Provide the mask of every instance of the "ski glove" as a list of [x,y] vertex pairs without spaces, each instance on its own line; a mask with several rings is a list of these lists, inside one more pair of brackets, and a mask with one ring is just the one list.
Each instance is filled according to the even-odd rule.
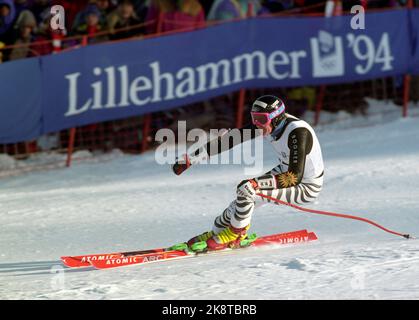
[[259,189],[264,190],[269,190],[276,189],[278,184],[277,183],[277,178],[275,175],[269,174],[265,174],[267,175],[261,176],[259,177],[254,179],[257,183]]
[[173,171],[176,175],[180,175],[181,174],[191,166],[191,162],[189,157],[186,153],[183,157],[183,159],[176,159],[176,160],[175,164],[172,165],[172,169]]
[[271,174],[266,174],[268,175],[261,176],[257,178],[242,181],[238,186],[237,193],[242,196],[249,197],[253,197],[261,190],[272,190],[277,188],[277,180],[276,176]]
[[300,182],[297,175],[290,171],[288,171],[277,175],[269,174],[253,179],[257,182],[259,189],[263,190],[267,190],[280,189],[292,187],[296,185]]

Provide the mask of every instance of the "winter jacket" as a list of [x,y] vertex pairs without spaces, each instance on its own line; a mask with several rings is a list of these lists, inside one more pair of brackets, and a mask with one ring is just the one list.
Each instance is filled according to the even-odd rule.
[[21,30],[26,27],[31,27],[34,31],[36,27],[36,19],[32,12],[28,10],[23,10],[20,14],[16,21],[14,28],[18,37],[14,43],[16,45],[25,45],[25,46],[13,48],[8,59],[13,60],[22,59],[28,57],[33,54],[31,50],[31,46],[30,46],[32,42],[34,37],[34,33],[33,33],[26,37],[24,39],[21,34]]
[[0,17],[0,37],[10,30],[16,17],[16,12],[13,0],[0,0],[0,5],[8,5],[10,9],[10,12],[8,16],[4,17]]

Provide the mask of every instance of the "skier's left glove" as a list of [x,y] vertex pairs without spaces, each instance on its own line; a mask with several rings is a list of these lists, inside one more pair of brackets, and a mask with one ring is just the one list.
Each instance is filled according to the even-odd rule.
[[176,159],[176,160],[175,164],[172,165],[172,169],[175,174],[178,175],[182,174],[184,171],[188,169],[191,165],[190,157],[186,154],[183,157],[183,159]]

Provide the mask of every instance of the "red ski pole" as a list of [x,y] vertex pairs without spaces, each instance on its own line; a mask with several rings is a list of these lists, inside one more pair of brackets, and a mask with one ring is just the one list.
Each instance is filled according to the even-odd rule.
[[301,211],[317,214],[331,216],[356,220],[362,221],[368,223],[389,233],[396,235],[401,236],[407,239],[414,239],[416,238],[408,234],[404,234],[390,230],[372,221],[365,218],[355,216],[351,215],[335,213],[331,212],[316,210],[304,208],[287,202],[282,201],[272,197],[262,194],[258,193],[257,195],[264,198],[268,199],[277,203],[289,206]]

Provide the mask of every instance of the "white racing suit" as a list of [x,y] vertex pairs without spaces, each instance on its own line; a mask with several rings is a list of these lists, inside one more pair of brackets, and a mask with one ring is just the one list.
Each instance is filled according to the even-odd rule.
[[[268,139],[279,158],[279,164],[274,168],[261,177],[255,178],[256,181],[260,180],[269,179],[276,182],[268,188],[262,186],[256,189],[256,193],[260,193],[291,204],[304,204],[314,201],[317,197],[322,188],[324,168],[321,149],[316,135],[312,127],[304,121],[290,115],[286,113],[286,119],[265,139]],[[239,191],[240,186],[248,180],[244,180],[238,186],[237,197],[214,221],[213,231],[217,233],[230,225],[236,228],[242,228],[250,224],[255,207],[265,203],[277,203],[257,195],[246,195]],[[214,154],[222,152],[221,146],[228,145],[229,149],[235,146],[232,144],[222,144],[221,139],[229,139],[228,134],[218,139],[219,148]],[[210,147],[210,142],[205,149],[213,151],[215,149]],[[253,138],[258,134],[256,133],[251,137]]]

